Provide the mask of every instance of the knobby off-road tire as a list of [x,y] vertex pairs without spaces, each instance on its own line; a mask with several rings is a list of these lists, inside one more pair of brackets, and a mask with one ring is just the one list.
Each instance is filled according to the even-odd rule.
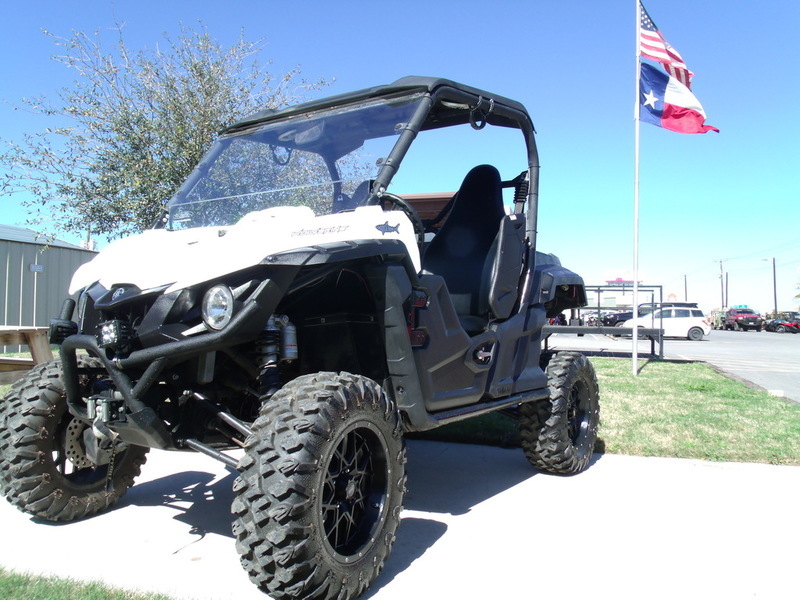
[[552,356],[546,370],[550,395],[549,399],[522,404],[520,408],[520,427],[523,449],[527,458],[537,469],[556,474],[575,474],[586,468],[592,456],[599,422],[599,391],[595,371],[588,359],[581,354],[572,352],[561,352]]
[[[127,446],[114,456],[112,474],[108,477],[109,465],[95,465],[86,456],[81,435],[87,426],[68,413],[60,360],[56,360],[37,366],[14,384],[0,406],[0,489],[7,499],[21,510],[48,521],[74,521],[97,513],[115,504],[133,483],[146,459],[147,447]],[[94,358],[78,356],[78,367],[100,368],[102,364]],[[91,380],[85,376],[80,384],[88,391]]]
[[376,382],[361,376],[326,372],[300,377],[286,385],[263,406],[246,444],[246,452],[239,464],[240,474],[233,487],[237,495],[232,507],[235,518],[233,529],[241,561],[251,580],[274,599],[351,599],[362,593],[379,574],[395,540],[405,489],[405,449],[398,410]]

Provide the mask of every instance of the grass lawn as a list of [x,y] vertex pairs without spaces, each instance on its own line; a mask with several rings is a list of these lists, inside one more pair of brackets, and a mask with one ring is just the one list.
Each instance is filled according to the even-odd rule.
[[601,414],[600,437],[604,443],[606,452],[632,455],[692,458],[716,461],[751,462],[800,465],[800,404],[772,396],[725,377],[701,363],[673,363],[662,361],[648,361],[637,378],[630,373],[630,361],[619,359],[593,359],[601,387]]
[[[689,458],[717,461],[750,462],[800,465],[800,404],[774,397],[727,378],[701,363],[684,363],[664,361],[645,361],[637,378],[630,373],[630,359],[592,358],[600,386],[601,413],[597,451],[631,455]],[[479,443],[512,447],[520,446],[515,419],[501,413],[487,416],[447,426],[425,433],[424,438],[470,443]]]
[[167,596],[156,594],[138,594],[122,590],[118,590],[96,583],[82,583],[60,578],[33,576],[12,572],[0,567],[0,597],[4,600],[170,600]]

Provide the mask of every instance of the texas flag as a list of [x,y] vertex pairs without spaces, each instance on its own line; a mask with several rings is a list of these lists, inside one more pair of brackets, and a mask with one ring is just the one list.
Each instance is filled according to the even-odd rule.
[[640,120],[679,133],[690,134],[705,133],[709,131],[720,132],[717,128],[704,124],[706,116],[700,103],[691,91],[676,79],[645,63],[640,64]]

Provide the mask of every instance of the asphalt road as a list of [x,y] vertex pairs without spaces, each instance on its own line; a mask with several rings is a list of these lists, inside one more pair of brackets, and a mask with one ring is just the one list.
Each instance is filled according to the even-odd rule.
[[[699,342],[669,338],[664,341],[664,358],[706,362],[725,373],[778,396],[800,402],[800,334],[780,334],[769,332],[720,331],[716,330]],[[572,349],[611,354],[617,356],[631,356],[632,343],[630,338],[591,334],[583,336],[572,334],[555,334],[549,338],[549,349],[567,350]],[[638,341],[638,351],[642,357],[650,353],[650,341]]]

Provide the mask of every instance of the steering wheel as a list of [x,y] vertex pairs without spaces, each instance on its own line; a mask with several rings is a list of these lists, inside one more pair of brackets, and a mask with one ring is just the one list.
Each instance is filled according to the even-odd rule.
[[424,243],[425,227],[422,220],[414,207],[407,201],[401,197],[385,191],[379,198],[380,206],[386,211],[385,201],[388,201],[392,207],[397,207],[411,220],[412,224],[419,248],[422,249]]

